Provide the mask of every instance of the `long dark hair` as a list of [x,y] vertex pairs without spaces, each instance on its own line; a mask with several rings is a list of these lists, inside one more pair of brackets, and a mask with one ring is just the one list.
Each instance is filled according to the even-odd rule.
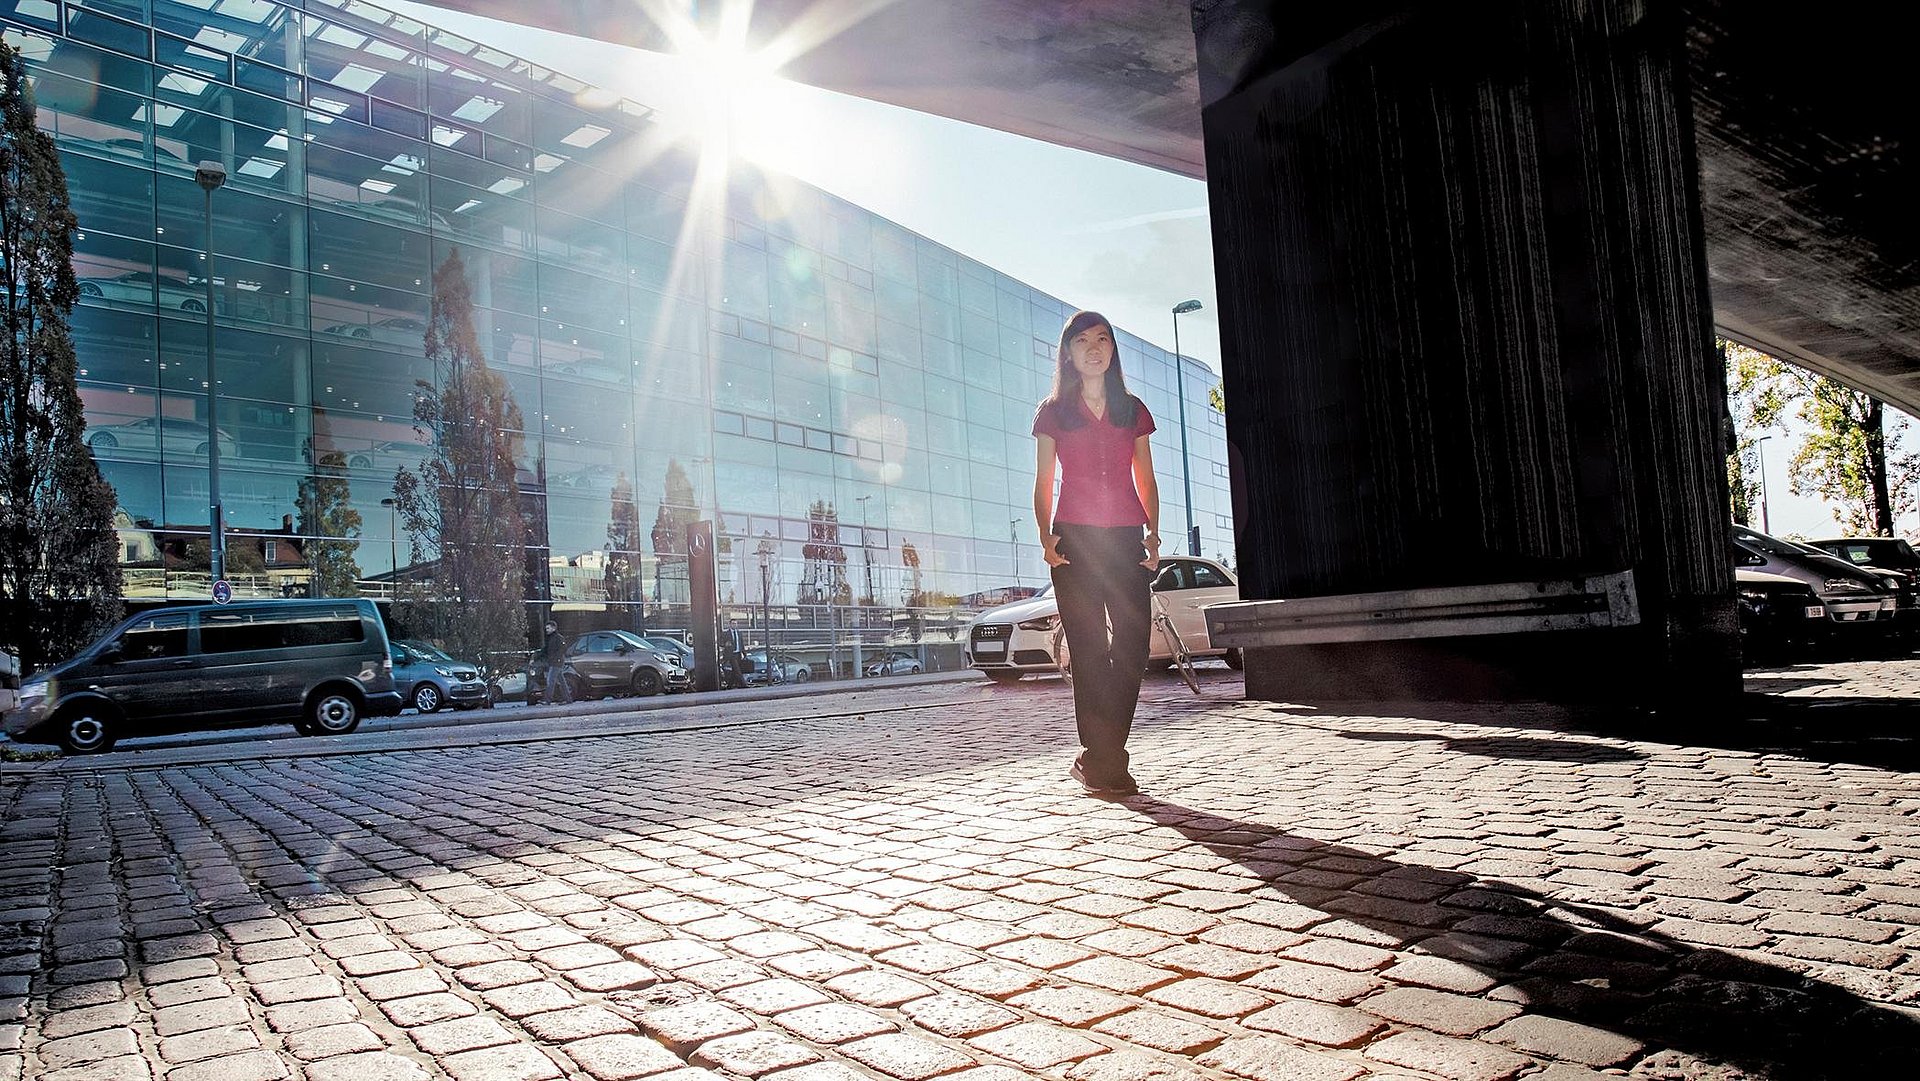
[[1118,339],[1109,320],[1099,313],[1091,311],[1078,311],[1066,322],[1060,336],[1056,357],[1056,368],[1051,394],[1040,406],[1041,411],[1052,411],[1057,426],[1063,429],[1078,428],[1084,421],[1081,411],[1074,407],[1081,391],[1081,378],[1072,362],[1070,349],[1072,338],[1096,326],[1104,326],[1113,342],[1113,357],[1104,376],[1107,403],[1106,422],[1119,428],[1132,428],[1136,421],[1136,400],[1128,391],[1121,368]]

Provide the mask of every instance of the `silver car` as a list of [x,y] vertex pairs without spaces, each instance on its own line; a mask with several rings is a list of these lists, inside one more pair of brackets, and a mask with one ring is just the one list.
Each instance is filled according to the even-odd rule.
[[[177,417],[148,417],[126,423],[91,427],[86,437],[86,445],[96,452],[123,456],[132,451],[149,457],[161,453],[172,456],[206,456],[209,450],[208,429],[204,422]],[[222,431],[218,433],[220,454],[224,457],[238,457],[237,444],[231,435]]]
[[168,276],[158,276],[148,271],[134,271],[110,277],[85,277],[78,279],[80,297],[136,304],[151,305],[156,303],[156,290],[159,307],[204,314],[206,310],[204,279],[199,282]]
[[1737,525],[1733,527],[1733,560],[1736,567],[1797,579],[1811,588],[1825,607],[1827,618],[1834,623],[1857,624],[1889,622],[1894,618],[1897,602],[1898,581],[1858,568],[1846,561]]

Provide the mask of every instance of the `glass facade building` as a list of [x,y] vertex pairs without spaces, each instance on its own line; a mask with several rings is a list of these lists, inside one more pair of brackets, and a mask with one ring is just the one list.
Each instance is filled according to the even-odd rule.
[[[208,596],[209,402],[213,403],[229,538],[228,574],[238,595],[391,594],[397,580],[431,580],[392,501],[395,473],[433,453],[434,436],[414,423],[414,402],[443,379],[423,345],[435,270],[457,249],[466,268],[479,344],[514,393],[527,430],[510,434],[526,520],[528,605],[604,626],[685,626],[684,523],[715,521],[723,624],[772,627],[773,641],[848,672],[855,652],[898,648],[950,667],[968,611],[1046,582],[1030,511],[1033,408],[1049,387],[1056,337],[1072,306],[818,189],[737,166],[718,181],[703,180],[696,149],[672,146],[646,107],[359,0],[0,0],[0,31],[26,58],[43,128],[57,137],[80,227],[74,259],[83,297],[72,318],[91,446],[118,494],[130,601],[204,600]],[[1132,386],[1161,423],[1156,447],[1167,551],[1180,550],[1184,520],[1176,378],[1183,379],[1191,487],[1205,554],[1233,559],[1223,423],[1207,401],[1214,376],[1120,329],[1120,355]],[[212,195],[212,310],[208,312],[206,198],[193,173],[201,160],[221,162],[230,180]],[[352,555],[347,576],[315,574],[319,536]],[[216,330],[218,388],[207,381],[207,320]]]

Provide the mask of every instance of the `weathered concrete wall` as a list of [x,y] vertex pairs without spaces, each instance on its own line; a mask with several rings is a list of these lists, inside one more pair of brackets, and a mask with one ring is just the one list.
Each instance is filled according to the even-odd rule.
[[1633,570],[1645,623],[1631,632],[1266,650],[1248,663],[1250,695],[1364,696],[1383,672],[1434,695],[1512,691],[1582,699],[1619,689],[1625,665],[1639,682],[1671,672],[1701,689],[1732,695],[1738,684],[1721,427],[1725,379],[1713,346],[1678,3],[1512,0],[1491,4],[1374,4],[1351,23],[1304,25],[1289,6],[1229,0],[1195,4],[1244,597],[1267,599]]

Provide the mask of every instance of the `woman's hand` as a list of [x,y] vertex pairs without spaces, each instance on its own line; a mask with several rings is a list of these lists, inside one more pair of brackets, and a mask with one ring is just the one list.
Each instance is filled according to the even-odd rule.
[[1050,568],[1069,564],[1069,560],[1060,553],[1058,546],[1060,537],[1050,533],[1043,536],[1043,557]]
[[1157,570],[1159,559],[1159,551],[1161,544],[1161,539],[1157,533],[1148,533],[1144,539],[1143,543],[1148,553],[1147,558],[1141,561],[1140,565],[1151,571]]

